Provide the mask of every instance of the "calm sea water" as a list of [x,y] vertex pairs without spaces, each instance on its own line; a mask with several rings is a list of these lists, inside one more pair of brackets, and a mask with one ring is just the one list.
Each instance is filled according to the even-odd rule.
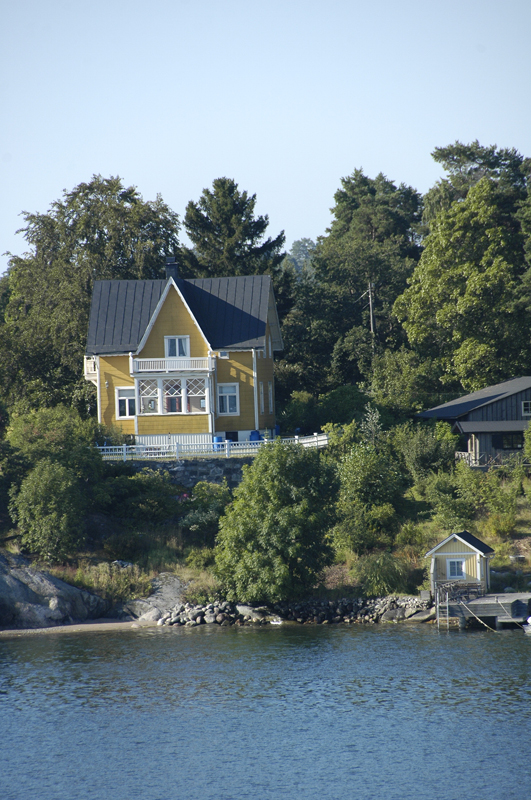
[[439,632],[432,626],[290,626],[251,628],[143,629],[112,633],[53,634],[0,640],[0,799],[5,800],[252,800],[342,800],[451,800],[459,798],[522,800],[531,799],[531,638],[519,632]]

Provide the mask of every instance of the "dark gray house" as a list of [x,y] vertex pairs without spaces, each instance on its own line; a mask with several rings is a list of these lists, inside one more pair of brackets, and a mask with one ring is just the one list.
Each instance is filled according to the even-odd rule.
[[487,464],[492,458],[522,451],[524,443],[524,433],[531,418],[531,377],[519,377],[481,390],[417,414],[418,418],[443,420],[452,424],[453,430],[461,435],[466,445],[466,458],[471,465]]

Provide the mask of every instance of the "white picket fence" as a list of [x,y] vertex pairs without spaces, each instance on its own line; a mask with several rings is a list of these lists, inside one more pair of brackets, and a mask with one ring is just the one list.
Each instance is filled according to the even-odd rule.
[[[183,458],[255,456],[259,448],[267,444],[268,440],[237,442],[226,440],[222,442],[190,442],[186,443],[178,442],[162,444],[143,444],[112,446],[97,446],[104,461],[161,460],[178,460]],[[316,434],[310,436],[286,438],[281,439],[283,443],[295,443],[304,447],[321,448],[328,446],[328,434]]]

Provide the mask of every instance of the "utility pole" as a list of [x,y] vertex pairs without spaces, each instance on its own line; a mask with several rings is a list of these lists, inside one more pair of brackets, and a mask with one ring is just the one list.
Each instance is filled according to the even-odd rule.
[[375,350],[375,328],[374,324],[373,301],[373,294],[374,284],[371,282],[369,282],[369,287],[368,291],[369,299],[370,321],[370,327],[372,342],[372,350],[374,356]]

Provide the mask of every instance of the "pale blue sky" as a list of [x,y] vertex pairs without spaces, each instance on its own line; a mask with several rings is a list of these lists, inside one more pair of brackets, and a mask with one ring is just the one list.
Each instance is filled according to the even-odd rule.
[[[442,173],[429,155],[433,149],[459,139],[514,148],[531,157],[531,94],[531,0],[327,0],[151,0],[89,0],[0,0],[0,98],[3,119],[0,129],[0,251],[25,252],[23,236],[15,236],[22,210],[45,212],[54,200],[94,174],[119,175],[127,185],[136,185],[146,201],[159,194],[182,218],[187,203],[220,176],[235,178],[241,188],[257,195],[257,212],[269,215],[271,236],[285,229],[288,248],[295,239],[322,235],[330,221],[330,208],[341,178],[361,166],[371,178],[381,171],[396,182],[406,182],[424,193]],[[8,261],[1,257],[0,272]]]

